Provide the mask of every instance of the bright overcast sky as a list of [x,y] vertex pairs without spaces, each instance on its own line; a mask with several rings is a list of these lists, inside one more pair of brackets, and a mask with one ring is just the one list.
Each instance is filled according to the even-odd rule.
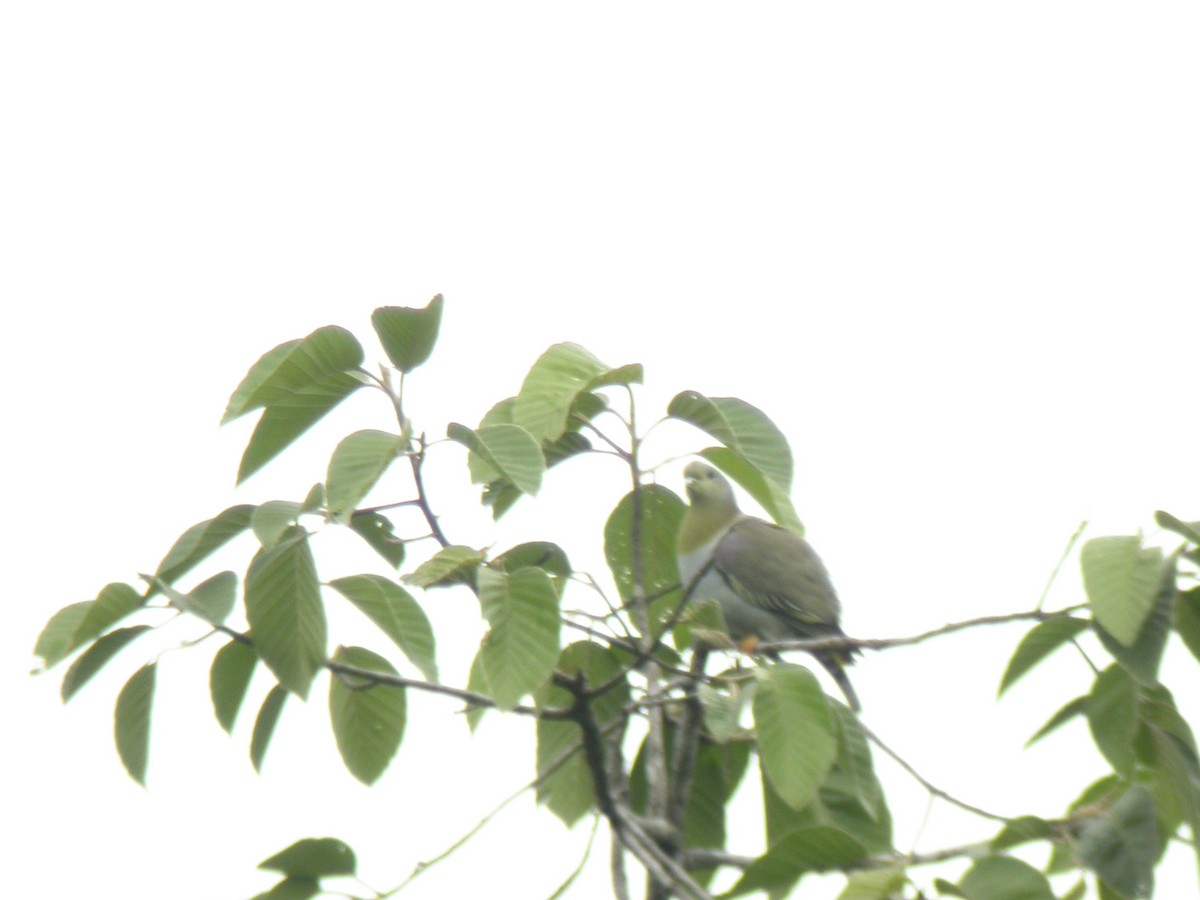
[[[111,743],[112,700],[143,657],[131,649],[65,708],[57,700],[59,675],[29,679],[35,635],[54,610],[153,567],[180,531],[234,503],[303,498],[341,433],[388,423],[384,406],[364,397],[235,493],[232,476],[251,423],[216,427],[230,391],[261,352],[324,324],[343,324],[369,340],[369,310],[447,297],[440,353],[409,384],[418,425],[440,434],[448,421],[476,422],[551,342],[574,339],[611,364],[646,363],[645,422],[679,389],[742,397],[767,411],[792,441],[798,467],[794,501],[843,596],[846,631],[861,637],[899,636],[972,616],[1032,609],[1070,534],[1086,518],[1093,534],[1154,531],[1155,508],[1200,518],[1195,401],[1200,318],[1199,12],[1193,3],[494,4],[486,3],[8,3],[0,13],[0,216],[9,426],[3,452],[11,502],[3,526],[9,618],[1,636],[8,725],[3,780],[7,896],[237,899],[268,886],[253,866],[299,837],[337,835],[356,847],[365,880],[385,889],[444,848],[532,774],[529,722],[492,718],[473,740],[449,701],[414,698],[405,746],[380,784],[368,791],[342,770],[329,735],[322,687],[287,711],[260,778],[246,760],[252,706],[230,740],[214,724],[206,700],[207,649],[163,656],[147,791],[126,778]],[[1082,660],[1065,654],[996,703],[995,686],[1021,628],[984,631],[864,658],[854,673],[868,724],[942,788],[998,813],[1056,815],[1103,766],[1079,722],[1026,752],[1023,740],[1090,680]],[[422,876],[403,897],[547,896],[575,865],[587,837],[524,803],[505,813],[457,859]],[[562,534],[579,566],[600,569],[599,526],[625,487],[620,471],[598,462],[547,479],[544,501],[524,501],[500,534],[473,512],[460,451],[445,449],[436,497],[456,540],[477,545]],[[896,815],[896,846],[929,850],[990,836],[993,827],[936,804],[923,831],[924,791],[880,762]],[[462,683],[479,624],[472,597],[430,594],[445,679]],[[331,538],[316,551],[324,579],[373,565]],[[1166,896],[1195,890],[1194,860],[1185,850],[1163,879]],[[658,460],[707,444],[681,427],[650,446]],[[754,853],[762,837],[751,810],[733,829],[731,850]],[[606,895],[605,847],[573,896]],[[1173,645],[1167,684],[1195,684],[1195,663]],[[1051,608],[1080,600],[1075,562],[1050,594]],[[333,641],[378,640],[352,622]],[[1200,715],[1193,692],[1180,698],[1194,724]],[[678,463],[659,477],[680,490]],[[836,878],[806,894],[833,897]]]

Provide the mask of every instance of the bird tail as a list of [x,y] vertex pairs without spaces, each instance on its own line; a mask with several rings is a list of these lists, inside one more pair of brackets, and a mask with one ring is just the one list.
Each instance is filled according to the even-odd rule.
[[843,659],[842,655],[828,654],[817,654],[816,658],[830,674],[844,695],[851,710],[856,713],[861,711],[861,705],[856,693],[845,671],[845,663],[849,661]]

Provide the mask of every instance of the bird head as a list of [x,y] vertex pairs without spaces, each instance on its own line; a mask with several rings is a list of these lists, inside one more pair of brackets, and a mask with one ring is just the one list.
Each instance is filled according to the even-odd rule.
[[727,528],[739,515],[736,499],[731,485],[716,469],[702,462],[692,462],[684,469],[685,487],[690,503],[684,515],[677,537],[677,551],[684,554],[695,552]]
[[697,461],[688,464],[684,469],[685,489],[692,507],[727,513],[737,512],[737,503],[732,487],[722,474],[710,465]]

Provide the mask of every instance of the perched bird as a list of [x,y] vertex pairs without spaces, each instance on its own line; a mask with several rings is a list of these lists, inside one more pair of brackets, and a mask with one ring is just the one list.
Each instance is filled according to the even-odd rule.
[[[690,595],[693,601],[717,599],[731,637],[744,647],[758,641],[770,642],[844,635],[839,625],[840,604],[824,565],[807,542],[792,531],[740,512],[731,484],[713,466],[693,461],[684,470],[686,492],[690,502],[677,536],[678,568],[685,588],[712,562]],[[834,678],[853,711],[861,707],[843,667],[851,661],[848,651],[821,651],[813,654]]]

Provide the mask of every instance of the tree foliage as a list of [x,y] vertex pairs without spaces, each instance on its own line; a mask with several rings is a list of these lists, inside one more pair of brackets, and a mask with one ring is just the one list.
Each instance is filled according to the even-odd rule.
[[[64,702],[168,618],[184,615],[217,640],[208,682],[217,725],[231,731],[253,677],[268,677],[273,685],[256,714],[249,754],[260,768],[289,696],[304,698],[323,681],[335,743],[351,775],[371,785],[420,733],[405,732],[408,691],[429,691],[468,705],[472,727],[484,710],[530,718],[535,750],[537,799],[568,826],[588,816],[606,824],[616,846],[645,869],[647,897],[706,898],[720,869],[730,898],[757,892],[783,897],[810,872],[845,873],[844,900],[923,897],[919,866],[959,855],[973,861],[959,882],[934,881],[940,894],[974,900],[1068,897],[1137,898],[1151,895],[1155,868],[1170,841],[1200,836],[1200,760],[1194,735],[1158,675],[1172,633],[1200,660],[1200,588],[1187,587],[1200,560],[1200,526],[1159,512],[1159,524],[1182,539],[1169,556],[1135,536],[1094,537],[1079,553],[1088,602],[1073,608],[1004,614],[894,640],[827,638],[764,646],[763,650],[886,649],[1000,621],[1030,621],[998,683],[1002,694],[1053,654],[1083,651],[1081,641],[1094,636],[1092,689],[1065,702],[1032,741],[1081,716],[1112,773],[1080,788],[1072,806],[1008,819],[983,812],[975,843],[921,856],[896,851],[885,791],[874,770],[872,744],[883,746],[801,661],[771,662],[766,655],[727,671],[709,671],[721,618],[680,584],[673,549],[684,502],[650,478],[637,404],[641,365],[608,366],[578,344],[558,343],[534,361],[516,396],[498,400],[475,427],[448,420],[444,436],[468,451],[465,477],[496,519],[541,490],[546,470],[599,451],[628,469],[631,490],[613,499],[602,547],[616,591],[589,582],[605,608],[587,619],[567,612],[563,595],[583,580],[559,545],[547,540],[498,549],[458,545],[443,531],[424,485],[423,466],[440,447],[405,414],[404,393],[435,348],[443,307],[440,295],[422,309],[382,307],[370,319],[389,364],[372,374],[356,336],[334,325],[277,346],[256,361],[230,399],[223,421],[260,412],[236,476],[241,482],[269,463],[342,401],[359,390],[377,390],[395,412],[395,430],[357,430],[337,444],[321,483],[291,500],[233,506],[184,531],[141,587],[116,583],[53,614],[35,644],[45,669],[71,661],[61,684]],[[745,401],[684,390],[671,399],[665,414],[717,442],[694,450],[729,475],[785,527],[803,531],[790,499],[793,459],[786,438],[763,412]],[[452,589],[474,593],[487,627],[465,686],[440,682],[436,638],[425,610],[428,595]],[[264,897],[312,897],[356,871],[355,853],[340,840],[305,838],[261,863],[282,878]],[[133,670],[115,702],[115,742],[129,776],[144,784],[150,759],[158,661],[152,656]],[[378,554],[381,569],[322,582],[313,537],[324,528],[345,528]],[[331,646],[326,604],[348,602],[375,625],[393,648],[391,659],[361,646]],[[765,817],[761,851],[731,840],[724,822],[735,793],[757,779]],[[219,570],[192,584],[190,577],[231,541],[249,533],[256,543],[243,574]],[[412,494],[370,507],[363,503],[396,466],[407,466]],[[418,509],[429,533],[404,534],[389,515],[403,506]],[[1050,864],[1039,869],[1012,851],[1037,843],[1050,849]],[[629,896],[624,866],[613,866],[617,896]],[[413,551],[428,539],[437,545],[432,554]]]

